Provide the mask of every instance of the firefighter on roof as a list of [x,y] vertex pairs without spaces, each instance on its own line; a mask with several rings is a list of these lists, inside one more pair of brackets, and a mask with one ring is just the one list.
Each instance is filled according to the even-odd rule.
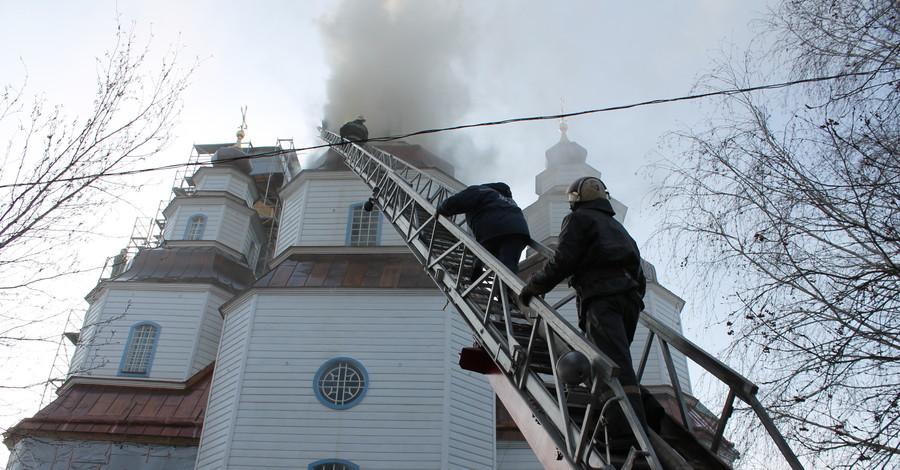
[[368,130],[364,123],[366,120],[362,115],[358,115],[356,119],[345,124],[341,127],[339,133],[342,138],[352,142],[363,142],[368,140]]

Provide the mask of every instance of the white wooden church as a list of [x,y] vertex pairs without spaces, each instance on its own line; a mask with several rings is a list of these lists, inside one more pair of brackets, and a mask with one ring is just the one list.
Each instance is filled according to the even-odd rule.
[[[57,399],[33,416],[10,427],[3,440],[11,452],[8,470],[109,469],[148,470],[279,469],[303,470],[490,469],[528,470],[542,468],[482,375],[459,367],[459,350],[472,344],[472,335],[380,212],[362,210],[371,191],[330,151],[302,169],[295,155],[280,148],[238,144],[195,145],[194,157],[216,163],[196,166],[174,192],[160,222],[161,236],[152,244],[123,257],[86,297],[88,305],[82,330],[71,336],[78,344]],[[602,174],[587,164],[587,150],[568,139],[563,126],[561,141],[546,151],[546,167],[535,178],[536,201],[524,209],[534,239],[552,245],[568,207],[563,191],[576,177]],[[420,146],[401,143],[375,144],[455,188],[487,181],[459,182],[449,164]],[[679,331],[682,300],[659,284],[651,269],[646,299],[647,311]],[[660,357],[647,365],[642,380],[665,404],[671,383]],[[681,388],[690,393],[686,359],[675,354]],[[632,347],[639,358],[647,336],[640,331]],[[229,162],[238,148],[253,159]],[[620,221],[627,209],[614,200]]]

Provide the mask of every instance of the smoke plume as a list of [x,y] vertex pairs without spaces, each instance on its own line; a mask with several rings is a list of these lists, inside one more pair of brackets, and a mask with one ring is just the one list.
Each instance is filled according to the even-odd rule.
[[[471,100],[465,70],[474,44],[466,30],[473,22],[459,2],[404,0],[345,0],[331,15],[321,21],[320,26],[331,75],[327,85],[328,100],[324,110],[324,117],[328,128],[335,130],[360,114],[364,115],[371,137],[396,135],[420,130],[459,124],[470,106]],[[472,152],[471,142],[462,135],[436,135],[415,140],[448,160],[462,148]]]

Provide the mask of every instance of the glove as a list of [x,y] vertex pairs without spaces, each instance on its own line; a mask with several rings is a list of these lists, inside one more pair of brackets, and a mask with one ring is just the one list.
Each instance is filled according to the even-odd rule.
[[521,304],[527,307],[534,296],[538,294],[535,289],[534,285],[529,281],[523,288],[518,297]]

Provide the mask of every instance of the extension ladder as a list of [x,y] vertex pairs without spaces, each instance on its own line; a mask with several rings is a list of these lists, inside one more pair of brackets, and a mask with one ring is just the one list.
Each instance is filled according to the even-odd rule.
[[[731,468],[715,456],[736,396],[751,406],[794,470],[803,468],[755,397],[756,386],[672,330],[643,312],[640,319],[652,334],[638,372],[643,368],[654,336],[663,350],[680,406],[682,422],[690,426],[689,416],[681,396],[668,348],[673,346],[724,382],[730,390],[711,448],[695,447],[702,455],[679,456],[655,433],[645,434],[618,380],[619,368],[556,311],[573,296],[551,306],[536,297],[528,308],[520,308],[515,297],[525,284],[451,219],[437,216],[435,206],[455,192],[433,177],[397,157],[372,146],[347,141],[323,128],[320,136],[344,159],[344,163],[373,190],[367,208],[377,207],[392,224],[429,275],[472,330],[480,353],[491,359],[483,371],[545,468],[570,470],[647,468],[658,470],[665,468]],[[612,456],[602,447],[605,406],[619,406],[630,425],[640,449],[632,448],[627,456]],[[558,369],[559,357],[573,351],[589,361],[587,379],[578,384],[564,382],[572,371]],[[546,258],[553,254],[549,249],[533,241],[529,245]],[[473,277],[476,258],[483,266],[483,272]],[[601,392],[615,397],[601,403]]]

